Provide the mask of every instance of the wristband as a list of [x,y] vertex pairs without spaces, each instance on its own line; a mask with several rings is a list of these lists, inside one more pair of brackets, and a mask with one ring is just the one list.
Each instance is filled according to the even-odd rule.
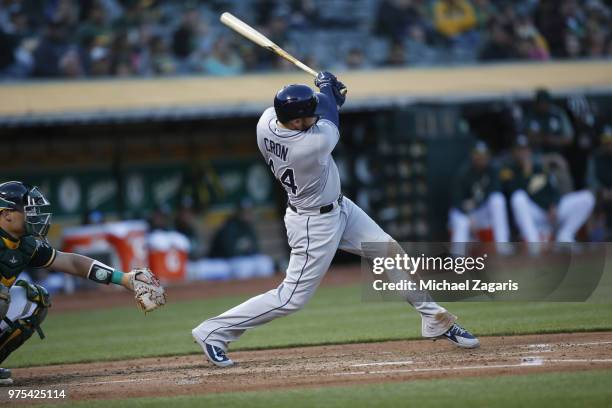
[[115,269],[112,273],[111,282],[118,285],[121,285],[123,276],[124,276],[124,272]]
[[111,280],[114,270],[113,268],[98,261],[94,260],[92,263],[89,271],[87,277],[91,280],[97,283],[106,284],[110,284]]

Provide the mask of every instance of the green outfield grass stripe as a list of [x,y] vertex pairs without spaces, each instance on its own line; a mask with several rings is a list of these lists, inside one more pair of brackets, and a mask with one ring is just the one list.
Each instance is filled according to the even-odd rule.
[[130,408],[151,407],[169,407],[178,408],[199,406],[232,408],[257,407],[265,408],[282,407],[302,408],[319,407],[333,408],[338,407],[398,407],[413,406],[421,408],[454,407],[494,407],[498,408],[515,407],[561,408],[608,407],[612,404],[612,370],[583,372],[500,376],[491,378],[474,377],[438,380],[419,380],[397,383],[272,391],[228,393],[157,398],[145,398],[69,403],[61,406],[94,408],[113,406]]
[[[43,326],[47,338],[42,341],[34,336],[2,364],[8,367],[20,367],[81,362],[106,361],[148,357],[186,355],[202,352],[191,336],[191,329],[205,319],[223,312],[248,298],[244,296],[233,297],[171,303],[159,310],[144,316],[135,308],[127,308],[54,314],[52,308]],[[230,351],[351,343],[372,342],[407,339],[420,339],[421,317],[407,304],[396,302],[362,302],[360,286],[321,288],[304,310],[250,331],[231,346]],[[459,316],[459,322],[477,335],[516,335],[546,333],[598,331],[612,330],[612,309],[606,305],[587,303],[444,303],[445,307]]]

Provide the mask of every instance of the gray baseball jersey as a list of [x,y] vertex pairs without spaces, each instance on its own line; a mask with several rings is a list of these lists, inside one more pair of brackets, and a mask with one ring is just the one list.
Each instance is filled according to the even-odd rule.
[[[287,191],[290,202],[298,211],[287,208],[284,218],[291,254],[285,278],[278,287],[248,300],[218,316],[206,320],[192,330],[192,335],[199,341],[227,350],[228,344],[238,339],[246,330],[260,326],[272,320],[292,313],[302,308],[314,294],[330,265],[337,249],[369,258],[389,256],[389,249],[398,246],[380,246],[369,250],[361,244],[371,242],[395,243],[393,239],[387,234],[360,208],[346,197],[339,202],[340,182],[337,168],[331,154],[340,137],[337,126],[329,120],[321,119],[308,130],[301,132],[280,128],[276,123],[276,114],[272,107],[263,112],[257,127],[257,141],[260,150],[275,176]],[[428,294],[415,292],[406,295],[406,299],[422,316],[422,334],[426,337],[436,337],[442,335],[453,323],[456,317],[432,300]],[[320,213],[320,207],[334,203],[330,211]]]
[[301,209],[311,209],[329,204],[337,200],[340,194],[340,180],[337,166],[331,154],[339,139],[339,130],[331,121],[324,119],[319,119],[312,127],[305,131],[296,131],[277,126],[275,109],[271,106],[262,115],[257,126],[257,144],[266,162],[287,192],[290,203],[294,206]]

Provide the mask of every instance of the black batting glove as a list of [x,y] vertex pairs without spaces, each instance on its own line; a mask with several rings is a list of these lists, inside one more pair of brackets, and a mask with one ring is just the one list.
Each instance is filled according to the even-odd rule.
[[322,87],[329,86],[334,86],[336,85],[338,81],[336,77],[331,73],[326,71],[322,71],[324,72],[319,72],[317,76],[314,81],[316,88],[317,86],[320,90]]

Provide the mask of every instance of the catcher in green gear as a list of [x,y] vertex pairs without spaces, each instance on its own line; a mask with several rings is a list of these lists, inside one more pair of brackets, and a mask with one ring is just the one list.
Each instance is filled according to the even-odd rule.
[[[26,267],[39,268],[47,268],[86,278],[102,284],[114,283],[134,292],[137,303],[143,310],[150,311],[165,304],[165,293],[156,277],[146,267],[125,273],[85,256],[57,251],[46,241],[46,235],[50,226],[51,213],[47,210],[51,205],[37,187],[32,187],[18,181],[11,181],[0,184],[0,364],[36,332],[42,340],[44,335],[40,327],[46,316],[50,304],[49,293],[42,287],[16,278]],[[11,374],[9,369],[0,368],[0,385],[12,384]]]

